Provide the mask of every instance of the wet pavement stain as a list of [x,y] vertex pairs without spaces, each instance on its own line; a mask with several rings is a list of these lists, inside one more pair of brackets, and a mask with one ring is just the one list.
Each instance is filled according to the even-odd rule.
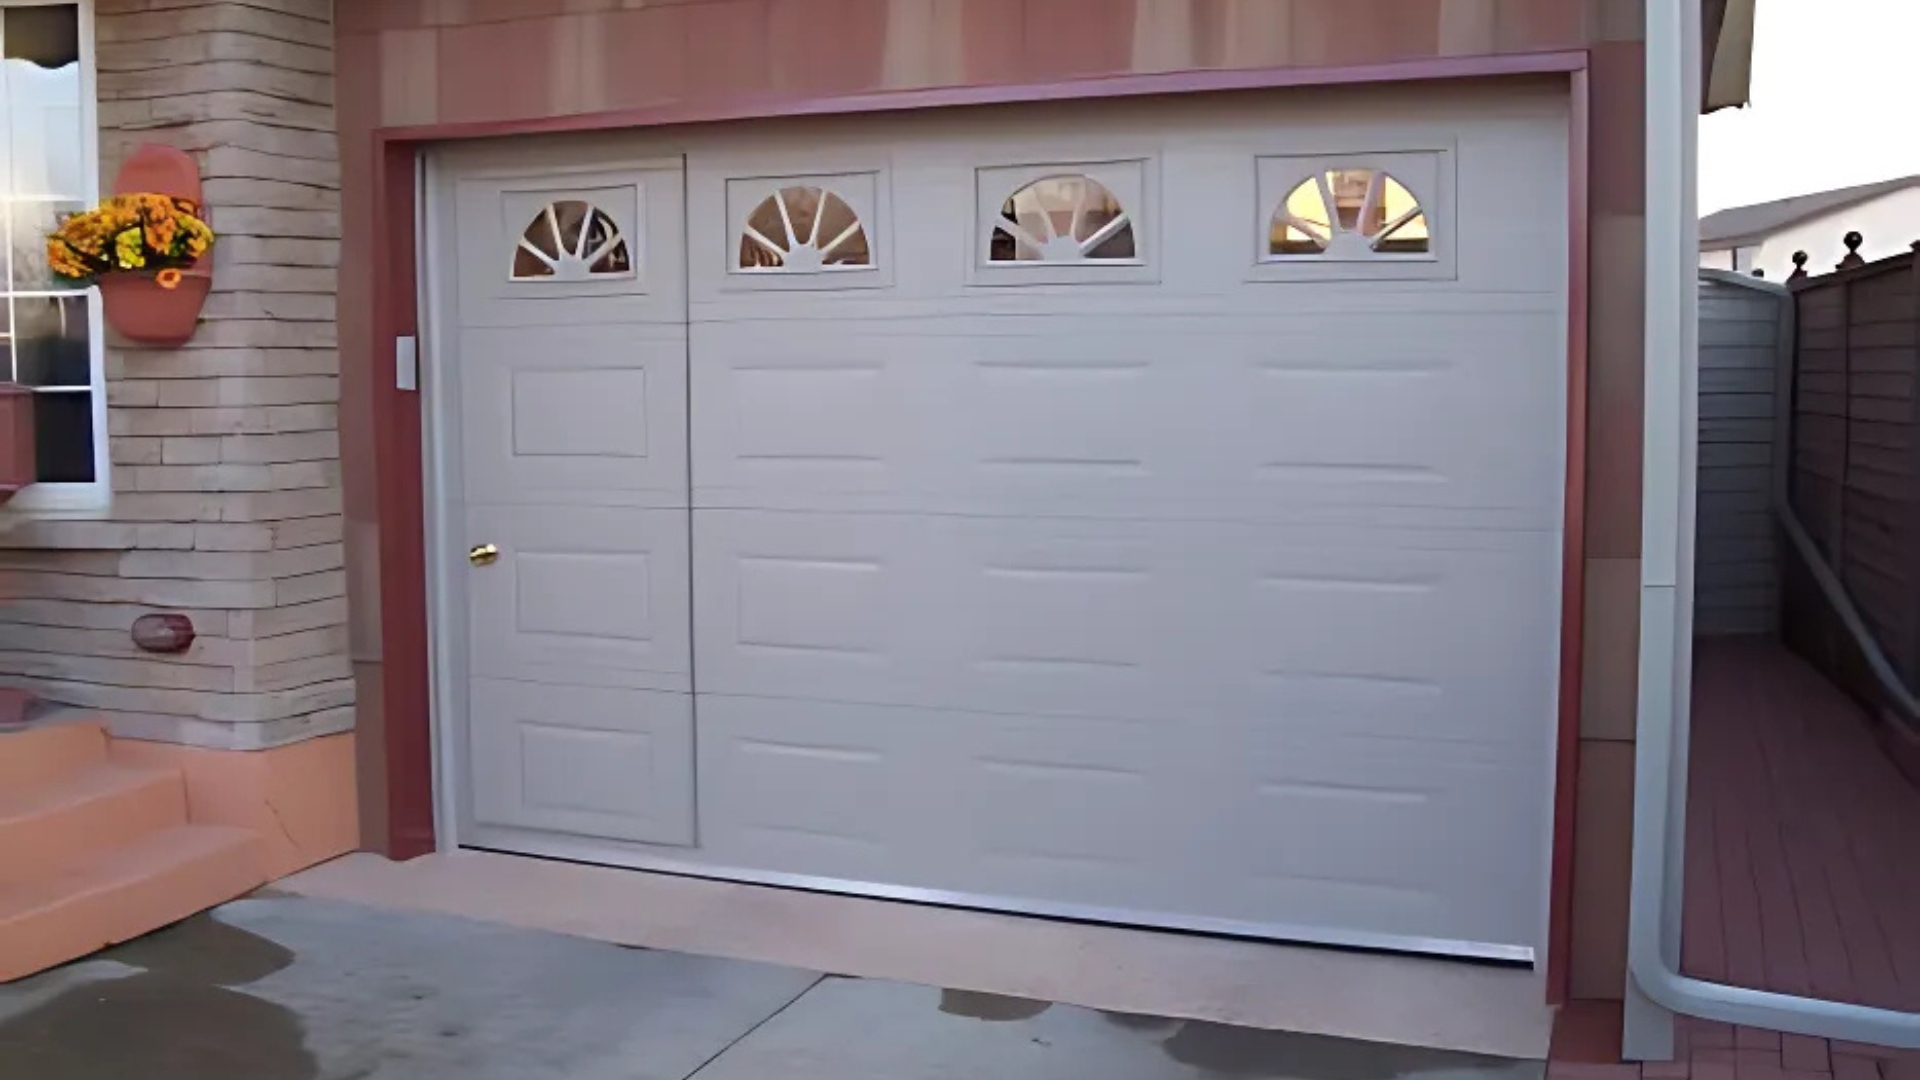
[[1050,1002],[986,993],[947,989],[942,991],[939,1010],[945,1014],[998,1023],[1023,1021],[1037,1017],[1052,1007]]
[[1183,1021],[1153,1015],[1132,1013],[1108,1010],[1099,1010],[1099,1015],[1107,1022],[1115,1026],[1132,1031],[1152,1032],[1158,1030],[1171,1030],[1180,1026]]
[[138,1077],[142,1080],[206,1080],[223,1076],[256,1080],[317,1080],[320,1068],[305,1046],[305,1034],[297,1017],[285,1008],[235,990],[291,965],[295,954],[272,942],[203,915],[109,951],[105,958],[145,970],[136,974],[75,985],[41,1005],[0,1022],[0,1080],[100,1080],[112,1077]]
[[1484,1070],[1487,1075],[1504,1072],[1513,1062],[1473,1055],[1382,1044],[1365,1044],[1339,1038],[1244,1028],[1190,1020],[1174,1035],[1161,1043],[1162,1050],[1175,1060],[1221,1077],[1270,1077],[1283,1070],[1284,1075],[1319,1080],[1388,1080],[1417,1077],[1425,1073],[1465,1069]]

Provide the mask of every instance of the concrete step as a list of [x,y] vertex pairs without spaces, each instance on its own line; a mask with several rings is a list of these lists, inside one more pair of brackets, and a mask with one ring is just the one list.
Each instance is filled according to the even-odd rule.
[[106,755],[106,738],[102,726],[96,722],[69,722],[0,733],[0,792],[10,792],[52,781],[104,760]]
[[90,857],[132,843],[148,833],[187,824],[185,780],[177,770],[126,766],[102,761],[54,779],[11,789],[0,788],[0,883],[18,883],[49,876]]
[[0,885],[0,982],[11,981],[149,932],[249,892],[265,883],[260,837],[246,829],[190,825],[157,830],[123,846],[98,853],[54,874],[23,882]]

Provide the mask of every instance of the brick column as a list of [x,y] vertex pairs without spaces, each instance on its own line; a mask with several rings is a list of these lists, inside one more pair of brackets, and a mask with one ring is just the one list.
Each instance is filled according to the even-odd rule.
[[[30,522],[6,542],[24,606],[0,615],[0,635],[35,652],[29,661],[0,653],[4,671],[45,698],[99,711],[118,735],[236,750],[269,747],[350,729],[353,723],[339,461],[336,283],[340,225],[331,0],[97,1],[97,62],[103,192],[129,151],[151,141],[183,148],[200,162],[217,241],[212,295],[195,338],[181,349],[148,350],[110,336],[106,357],[114,498],[108,522]],[[147,611],[180,611],[192,617],[201,640],[181,657],[152,657],[131,648],[126,629]]]

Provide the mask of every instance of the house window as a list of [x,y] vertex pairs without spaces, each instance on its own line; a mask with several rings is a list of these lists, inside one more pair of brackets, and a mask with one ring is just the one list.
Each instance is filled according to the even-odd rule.
[[91,13],[84,4],[33,0],[0,0],[0,227],[5,236],[0,327],[0,377],[33,390],[39,483],[16,499],[15,505],[81,505],[102,501],[106,491],[106,456],[99,303],[97,292],[57,280],[46,266],[45,237],[65,216],[88,207],[98,199],[91,63]]

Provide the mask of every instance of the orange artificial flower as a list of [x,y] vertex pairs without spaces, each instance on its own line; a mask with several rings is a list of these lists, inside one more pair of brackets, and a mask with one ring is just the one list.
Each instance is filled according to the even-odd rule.
[[176,289],[183,277],[179,272],[207,254],[214,242],[214,234],[189,201],[158,194],[129,194],[109,197],[95,209],[69,215],[47,237],[48,266],[57,276],[72,281],[91,281],[106,273],[129,271],[173,271],[156,275],[163,288]]
[[161,288],[169,290],[176,289],[182,281],[183,275],[181,269],[167,268],[157,272],[155,280]]

